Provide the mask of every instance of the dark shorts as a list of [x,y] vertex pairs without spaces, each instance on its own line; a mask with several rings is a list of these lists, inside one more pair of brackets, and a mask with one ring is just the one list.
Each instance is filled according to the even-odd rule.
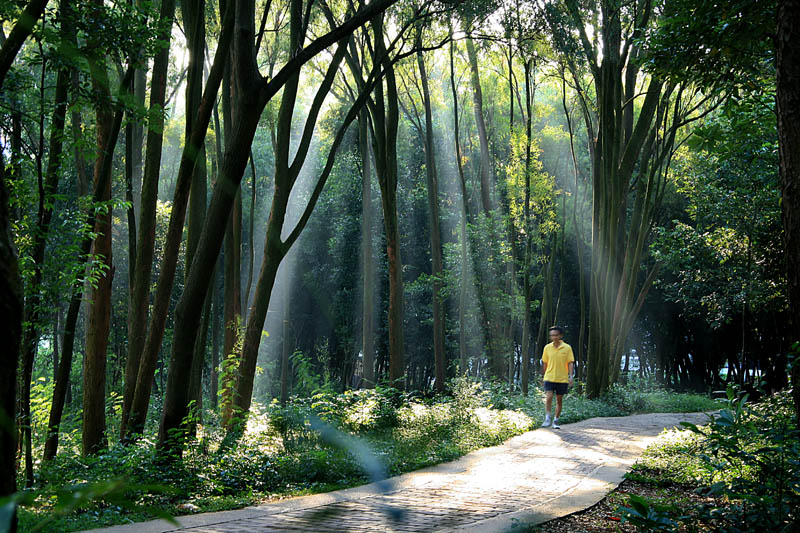
[[568,383],[562,383],[556,382],[544,381],[544,391],[553,391],[557,395],[563,395],[567,393],[568,387]]

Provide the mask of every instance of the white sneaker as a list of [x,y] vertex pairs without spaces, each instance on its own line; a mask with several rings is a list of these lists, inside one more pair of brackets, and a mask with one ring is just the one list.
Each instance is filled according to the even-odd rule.
[[551,419],[549,415],[546,415],[545,419],[541,427],[550,427],[552,424]]
[[555,429],[560,429],[560,425],[558,423],[558,419],[554,419],[552,423],[552,428]]

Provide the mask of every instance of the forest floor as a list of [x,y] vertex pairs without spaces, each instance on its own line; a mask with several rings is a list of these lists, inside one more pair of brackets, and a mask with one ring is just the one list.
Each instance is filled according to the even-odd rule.
[[669,506],[678,504],[685,507],[713,502],[711,498],[697,493],[695,486],[690,485],[672,484],[666,487],[625,479],[618,487],[599,502],[586,509],[530,528],[528,532],[560,533],[631,532],[642,531],[639,527],[628,521],[624,521],[620,508],[628,505],[632,494],[659,505]]
[[575,513],[528,528],[530,532],[562,533],[656,531],[682,532],[715,531],[755,531],[796,532],[800,521],[800,441],[791,393],[784,391],[748,404],[747,397],[729,387],[727,404],[704,426],[687,425],[680,430],[665,432],[644,452],[620,485],[597,504]]
[[200,514],[178,518],[180,527],[163,520],[108,528],[106,533],[154,533],[186,529],[198,533],[216,533],[286,531],[490,531],[519,530],[595,505],[621,482],[625,473],[642,453],[664,430],[685,421],[699,424],[709,420],[705,414],[645,414],[624,417],[595,418],[564,426],[559,430],[541,428],[512,438],[501,445],[474,451],[457,460],[361,487],[299,498],[233,511]]
[[[80,454],[79,421],[67,422],[60,453],[55,460],[42,464],[37,474],[37,486],[26,494],[19,511],[21,532],[66,532],[152,520],[163,517],[218,512],[295,500],[299,497],[365,485],[374,479],[396,476],[458,459],[468,453],[507,442],[511,438],[538,428],[544,415],[543,394],[537,388],[527,397],[510,393],[505,387],[455,380],[451,394],[425,398],[387,388],[318,394],[310,398],[295,398],[284,408],[274,404],[253,406],[245,436],[233,446],[224,446],[224,434],[213,411],[204,412],[202,427],[178,464],[164,465],[157,455],[152,438],[144,438],[132,447],[113,441],[105,452],[88,458]],[[566,398],[561,424],[570,424],[595,417],[617,417],[640,413],[684,413],[719,409],[721,404],[703,395],[670,392],[636,381],[610,391],[606,397],[590,400],[577,391]],[[311,419],[328,424],[343,439],[333,443],[308,424]],[[371,450],[372,466],[351,449],[354,442]],[[146,435],[155,435],[157,419],[147,427]]]

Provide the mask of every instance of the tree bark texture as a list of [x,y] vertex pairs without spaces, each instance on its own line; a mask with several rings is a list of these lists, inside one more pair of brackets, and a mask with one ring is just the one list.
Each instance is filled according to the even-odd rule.
[[[791,338],[790,342],[800,342],[800,29],[797,25],[797,21],[800,17],[800,0],[779,0],[777,12],[778,27],[777,32],[777,106],[782,204],[782,216],[784,232],[787,273]],[[797,420],[800,425],[800,355],[796,355],[795,363],[793,367],[792,380]]]
[[84,455],[94,454],[107,447],[105,415],[106,364],[110,327],[111,293],[113,275],[112,240],[111,177],[113,155],[119,131],[112,132],[114,117],[110,105],[109,81],[104,56],[90,59],[93,90],[101,100],[96,106],[96,122],[97,152],[93,175],[95,187],[101,194],[100,201],[107,203],[97,214],[93,230],[96,235],[91,249],[97,263],[101,267],[90,290],[86,343],[83,364],[83,412],[82,451]]

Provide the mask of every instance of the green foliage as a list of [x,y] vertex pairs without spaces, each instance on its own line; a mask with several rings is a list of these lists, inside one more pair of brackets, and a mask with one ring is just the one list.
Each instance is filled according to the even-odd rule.
[[644,38],[646,51],[645,67],[652,72],[677,79],[698,82],[704,85],[737,93],[739,87],[752,89],[757,87],[765,72],[771,70],[773,63],[772,36],[775,31],[775,12],[776,2],[772,0],[740,0],[726,2],[722,4],[709,0],[680,0],[664,3],[663,16],[659,17],[657,25],[649,30]]
[[773,98],[767,95],[755,95],[726,105],[714,118],[695,130],[689,144],[692,149],[679,152],[673,167],[676,191],[684,198],[682,212],[675,213],[672,223],[656,229],[656,238],[652,248],[655,257],[663,266],[657,285],[670,301],[680,304],[690,317],[702,319],[716,329],[729,323],[741,313],[744,305],[757,314],[775,313],[785,306],[783,258],[780,246],[782,230],[778,177],[777,140]]
[[622,518],[623,522],[628,522],[646,531],[673,531],[679,523],[669,515],[675,513],[678,509],[674,506],[659,505],[653,503],[642,497],[632,493],[629,497],[629,503],[630,507],[621,507],[619,511]]
[[[735,532],[756,530],[793,531],[798,519],[797,512],[800,507],[800,434],[794,424],[794,414],[790,394],[783,392],[753,404],[747,403],[747,396],[739,394],[732,387],[728,389],[727,406],[711,419],[708,425],[700,427],[685,422],[688,431],[671,433],[656,446],[647,450],[628,478],[650,484],[665,485],[676,484],[698,486],[697,491],[713,499],[713,503],[701,503],[689,509],[663,509],[657,511],[669,514],[650,517],[663,519],[663,526],[669,531],[704,525],[715,530]],[[644,520],[644,507],[633,507],[637,513],[634,520]],[[655,526],[633,522],[645,529]]]
[[373,389],[348,390],[341,394],[329,392],[323,392],[312,396],[312,408],[321,419],[354,432],[385,430],[396,427],[398,423],[397,407],[404,404],[407,400],[406,396],[396,388],[378,386]]

